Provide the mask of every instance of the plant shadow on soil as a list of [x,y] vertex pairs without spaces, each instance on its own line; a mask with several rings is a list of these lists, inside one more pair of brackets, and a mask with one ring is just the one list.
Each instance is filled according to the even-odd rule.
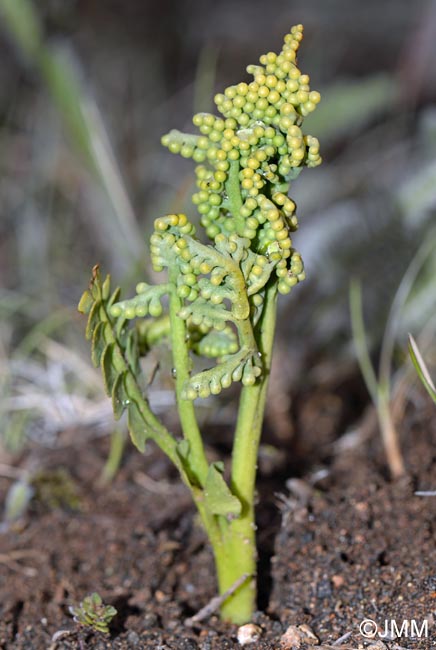
[[[351,633],[341,648],[356,648],[365,641],[359,632],[359,621],[369,617],[382,625],[386,619],[428,621],[427,638],[384,640],[385,647],[429,648],[436,640],[432,623],[436,607],[435,499],[415,496],[414,491],[436,489],[435,451],[436,420],[431,409],[409,407],[401,425],[401,435],[409,476],[395,483],[387,481],[383,455],[375,427],[360,443],[347,451],[335,452],[335,439],[360,404],[355,393],[336,391],[342,405],[340,409],[328,409],[328,395],[300,395],[292,413],[299,433],[277,465],[265,471],[260,463],[258,516],[259,568],[259,609],[253,620],[261,626],[263,633],[255,647],[264,650],[280,647],[280,637],[289,625],[309,625],[322,644],[330,644],[346,633]],[[236,627],[223,624],[215,617],[190,629],[184,625],[185,619],[198,611],[216,594],[211,554],[189,498],[164,456],[151,447],[144,457],[129,448],[115,481],[107,490],[96,486],[107,449],[106,442],[90,442],[78,435],[75,443],[51,451],[30,449],[17,463],[22,466],[39,454],[44,469],[64,467],[73,480],[80,498],[80,510],[52,509],[35,502],[26,517],[0,536],[0,649],[33,650],[49,648],[53,634],[60,630],[72,631],[57,643],[58,650],[82,647],[68,609],[95,590],[118,610],[108,637],[86,633],[82,646],[88,648],[129,649],[214,650],[237,648]],[[2,497],[11,482],[0,478]],[[313,479],[318,469],[323,469],[315,485]]]

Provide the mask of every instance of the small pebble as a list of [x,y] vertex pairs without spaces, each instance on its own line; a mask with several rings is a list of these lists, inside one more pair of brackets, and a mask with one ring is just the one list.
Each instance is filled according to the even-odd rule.
[[304,642],[311,645],[315,645],[319,644],[319,640],[314,633],[310,627],[306,624],[302,624],[298,628],[303,636],[303,638]]
[[154,596],[157,602],[162,603],[160,602],[164,602],[168,600],[168,596],[162,591],[157,589],[154,595]]
[[282,650],[292,650],[300,648],[301,644],[301,634],[296,625],[289,626],[281,637],[280,642]]
[[317,588],[317,593],[316,591],[317,598],[321,599],[328,598],[331,596],[332,592],[330,581],[329,579],[325,578],[324,578],[318,583]]
[[331,581],[333,585],[335,588],[339,588],[343,586],[345,583],[345,582],[344,578],[340,575],[333,575],[331,579]]
[[144,615],[143,622],[143,628],[145,629],[149,629],[154,627],[157,625],[158,621],[157,615],[151,612],[149,612]]
[[185,638],[187,639],[183,639],[180,643],[180,650],[198,650],[198,646],[196,642],[192,639]]
[[308,625],[304,624],[297,627],[294,625],[289,626],[281,637],[280,642],[282,650],[296,650],[301,647],[302,642],[308,645],[318,645],[319,640]]
[[139,635],[134,631],[130,631],[127,636],[127,639],[129,643],[133,645],[137,645],[139,642]]
[[250,623],[239,627],[237,634],[237,639],[240,645],[244,646],[244,645],[257,642],[259,640],[262,633],[262,629],[257,625]]

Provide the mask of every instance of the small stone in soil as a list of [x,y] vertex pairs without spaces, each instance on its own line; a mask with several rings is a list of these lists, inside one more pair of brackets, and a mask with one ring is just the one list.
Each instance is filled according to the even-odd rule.
[[317,598],[320,599],[328,598],[330,597],[332,592],[330,580],[326,579],[323,579],[318,583],[317,588]]
[[257,642],[259,640],[262,633],[262,629],[259,626],[252,623],[248,623],[238,628],[237,635],[237,639],[240,645],[244,646],[244,645]]
[[127,639],[129,643],[133,645],[137,645],[139,642],[139,636],[136,632],[132,631],[130,631],[127,636]]
[[280,643],[282,650],[295,650],[301,647],[302,642],[309,645],[318,645],[319,640],[308,625],[305,624],[298,626],[293,625],[289,626],[283,635],[281,636]]
[[180,650],[198,650],[198,646],[196,642],[192,639],[183,639],[180,643],[179,648],[180,646]]
[[280,643],[282,650],[291,650],[295,648],[298,649],[301,645],[301,634],[296,625],[290,625],[286,630],[280,639]]
[[336,574],[332,576],[331,581],[332,583],[334,588],[338,589],[344,585],[345,584],[345,580],[344,579],[341,575],[337,574]]
[[154,627],[157,625],[158,621],[157,615],[151,612],[146,614],[145,615],[143,619],[143,623],[142,627],[145,629],[149,629]]
[[298,628],[303,636],[303,640],[308,644],[312,645],[316,645],[319,644],[319,640],[313,632],[311,628],[306,624],[301,624]]

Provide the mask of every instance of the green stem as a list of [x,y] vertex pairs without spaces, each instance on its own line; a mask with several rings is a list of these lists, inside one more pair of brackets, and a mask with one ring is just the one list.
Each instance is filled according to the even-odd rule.
[[99,482],[102,485],[107,485],[111,483],[118,471],[122,460],[126,439],[125,431],[116,425],[111,433],[109,454],[101,474]]
[[222,617],[239,624],[249,620],[255,607],[256,597],[255,579],[257,558],[255,536],[254,501],[258,450],[261,433],[272,355],[276,319],[277,289],[274,283],[267,288],[262,316],[256,327],[256,335],[258,346],[263,358],[264,373],[254,386],[245,386],[242,390],[232,456],[231,491],[242,501],[242,512],[240,517],[230,522],[218,547],[214,546],[220,593],[224,592],[230,587],[245,573],[253,578],[248,580],[229,597],[222,606]]
[[241,196],[239,174],[240,168],[239,161],[237,160],[231,162],[227,180],[225,184],[225,188],[227,193],[230,211],[235,221],[237,233],[241,236],[243,236],[245,225],[245,221],[240,212],[242,205],[242,200]]
[[184,438],[189,442],[189,453],[190,467],[193,477],[200,486],[204,486],[208,469],[208,465],[200,432],[195,414],[193,401],[182,398],[182,393],[185,382],[189,379],[190,361],[187,343],[187,330],[184,320],[178,315],[183,306],[182,301],[177,294],[176,289],[179,270],[175,268],[170,270],[170,282],[172,286],[169,297],[170,334],[175,377],[177,406]]

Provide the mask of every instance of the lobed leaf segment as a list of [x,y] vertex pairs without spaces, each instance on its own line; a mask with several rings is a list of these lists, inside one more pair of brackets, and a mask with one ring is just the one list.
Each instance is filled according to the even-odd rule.
[[[101,367],[106,391],[111,398],[114,414],[117,420],[127,410],[129,431],[133,442],[140,451],[144,451],[147,438],[153,438],[173,460],[177,459],[174,441],[151,411],[141,380],[138,330],[126,328],[126,318],[114,318],[110,313],[111,308],[120,296],[120,290],[111,291],[110,275],[102,282],[98,266],[93,269],[92,279],[88,290],[83,294],[78,307],[80,312],[88,314],[86,337],[91,340],[91,355],[94,365]],[[143,344],[148,335],[143,333]]]

